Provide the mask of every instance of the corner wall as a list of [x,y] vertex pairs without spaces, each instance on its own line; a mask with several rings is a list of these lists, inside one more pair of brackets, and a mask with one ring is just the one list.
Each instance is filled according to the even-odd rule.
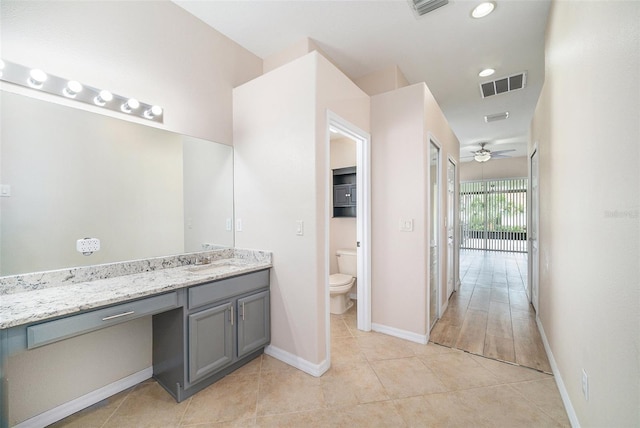
[[[428,337],[427,312],[429,306],[428,283],[430,276],[429,253],[430,233],[429,190],[427,182],[430,170],[428,159],[429,138],[433,138],[440,146],[441,159],[440,180],[442,187],[440,203],[442,214],[440,225],[440,282],[436,285],[440,290],[440,307],[446,303],[446,225],[445,221],[447,202],[447,160],[450,156],[456,163],[459,157],[459,143],[431,92],[423,82],[371,97],[372,151],[372,296],[372,321],[378,330],[388,332],[409,340],[426,343]],[[400,231],[400,220],[413,220],[413,232]]]
[[[318,375],[328,368],[325,323],[328,312],[324,299],[328,291],[328,263],[329,249],[326,243],[326,217],[329,213],[328,180],[329,169],[327,123],[327,108],[364,130],[369,128],[369,98],[326,59],[316,52],[312,52],[239,87],[234,90],[235,207],[236,217],[242,219],[243,230],[236,233],[236,246],[243,248],[259,248],[273,252],[273,268],[271,272],[271,317],[272,339],[269,353],[307,372]],[[304,236],[296,235],[296,221],[304,221]]]
[[[639,426],[640,422],[640,88],[640,2],[584,2],[554,1],[551,8],[546,37],[546,78],[532,123],[531,144],[537,144],[539,152],[540,226],[540,267],[539,318],[555,363],[556,375],[574,426]],[[581,382],[583,368],[589,376],[589,399],[584,399]]]

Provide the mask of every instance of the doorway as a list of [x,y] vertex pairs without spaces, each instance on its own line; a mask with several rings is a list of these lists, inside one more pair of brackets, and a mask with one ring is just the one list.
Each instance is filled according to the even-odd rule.
[[429,234],[430,238],[429,247],[429,266],[430,270],[429,281],[429,302],[428,306],[429,310],[429,325],[427,331],[431,331],[438,319],[440,278],[439,268],[440,270],[440,236],[439,232],[440,216],[440,148],[433,139],[430,139],[428,155],[429,157],[429,194],[430,208]]
[[[326,159],[331,160],[331,137],[349,140],[355,150],[355,187],[352,192],[357,195],[355,211],[355,241],[352,245],[356,248],[357,262],[356,288],[355,294],[357,317],[356,325],[358,330],[371,331],[371,239],[370,164],[370,135],[329,110],[327,118],[327,130]],[[326,312],[327,361],[330,361],[331,328],[330,323],[331,319],[329,309],[329,276],[331,272],[331,259],[337,257],[334,252],[328,255],[325,269],[326,287],[325,294],[327,311]],[[332,172],[328,172],[326,181],[327,195],[326,206],[325,242],[327,250],[331,248],[331,222],[334,212],[331,201],[332,192],[330,188]]]

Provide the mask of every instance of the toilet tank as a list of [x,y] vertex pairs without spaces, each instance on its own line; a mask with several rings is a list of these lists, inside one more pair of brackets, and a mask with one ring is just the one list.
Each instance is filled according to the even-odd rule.
[[356,249],[340,249],[335,253],[337,254],[338,272],[344,274],[350,275],[356,278],[357,274],[357,256]]

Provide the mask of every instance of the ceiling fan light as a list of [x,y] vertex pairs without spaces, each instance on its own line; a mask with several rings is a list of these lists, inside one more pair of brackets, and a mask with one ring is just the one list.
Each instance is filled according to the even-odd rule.
[[491,154],[487,152],[486,153],[482,153],[478,154],[475,155],[474,158],[477,162],[485,162],[491,159]]

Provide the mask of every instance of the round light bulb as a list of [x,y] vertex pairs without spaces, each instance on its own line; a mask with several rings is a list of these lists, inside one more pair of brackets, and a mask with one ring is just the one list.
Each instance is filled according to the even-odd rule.
[[39,69],[32,69],[30,72],[30,77],[28,81],[29,85],[35,88],[41,88],[43,84],[47,79],[47,74],[43,71]]
[[149,119],[153,119],[154,117],[159,116],[163,113],[163,109],[159,106],[155,105],[145,111],[144,114],[145,118]]
[[140,104],[138,100],[134,98],[130,98],[128,101],[123,104],[122,103],[121,110],[124,112],[129,113],[136,109],[140,106]]
[[68,81],[67,85],[63,91],[64,95],[68,97],[73,98],[80,92],[84,89],[83,88],[82,84],[77,81]]
[[491,68],[486,68],[488,69],[483,69],[483,70],[479,72],[479,76],[482,77],[487,77],[493,75],[495,72],[495,70]]
[[471,14],[472,18],[481,18],[486,16],[490,14],[495,8],[495,3],[493,2],[483,2],[474,8]]
[[101,90],[98,95],[94,99],[94,103],[100,106],[104,106],[105,104],[113,99],[113,95],[109,91],[105,90]]

